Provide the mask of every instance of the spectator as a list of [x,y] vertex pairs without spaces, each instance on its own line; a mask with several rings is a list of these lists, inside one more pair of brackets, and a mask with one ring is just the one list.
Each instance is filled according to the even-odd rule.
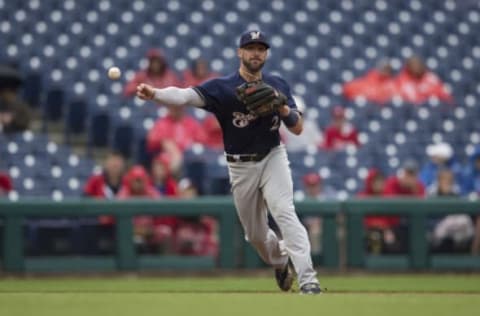
[[366,74],[343,85],[343,96],[349,100],[353,100],[357,98],[364,98],[368,101],[380,104],[388,103],[396,93],[396,87],[394,78],[392,68],[388,60],[383,60],[378,63],[376,68],[366,73]]
[[[319,200],[333,199],[336,197],[336,193],[334,189],[329,186],[324,186],[321,178],[319,174],[311,172],[303,176],[303,182],[305,195],[307,198],[311,198]],[[301,219],[306,227],[311,245],[311,250],[312,254],[319,255],[322,251],[321,239],[322,231],[322,218],[318,216],[308,216]]]
[[218,231],[218,223],[214,218],[207,216],[203,216],[198,219],[196,218],[183,221],[179,226],[176,235],[174,248],[176,253],[182,255],[205,256],[217,256],[218,252],[218,239],[217,235]]
[[291,152],[296,152],[304,150],[309,147],[317,148],[321,144],[322,136],[317,124],[316,117],[318,115],[318,111],[315,109],[305,110],[305,103],[302,97],[295,95],[293,97],[297,106],[298,110],[303,113],[303,130],[300,135],[296,135],[292,133],[288,132],[288,130],[283,123],[280,128],[280,132],[282,140],[285,144],[288,151]]
[[13,68],[5,66],[0,66],[0,132],[7,133],[11,133],[20,132],[28,129],[30,124],[31,115],[29,106],[22,100],[18,97],[18,90],[22,83],[22,80],[19,73]]
[[[366,230],[366,238],[368,251],[375,254],[386,253],[391,253],[400,248],[401,232],[399,232],[400,220],[398,216],[378,215],[368,215],[364,220],[364,226]],[[370,198],[379,198],[383,196],[385,181],[385,176],[380,170],[373,168],[370,169],[366,178],[363,191],[359,193],[359,197]]]
[[397,174],[397,175],[388,178],[385,184],[384,193],[385,196],[401,196],[424,197],[425,195],[425,188],[421,181],[419,180],[418,175],[418,165],[416,161],[412,160],[407,160]]
[[373,168],[368,171],[367,177],[365,179],[364,188],[359,194],[360,197],[379,197],[383,195],[384,189],[385,177],[383,173],[379,170],[375,168]]
[[167,141],[172,141],[182,153],[196,142],[204,144],[206,139],[205,131],[201,127],[200,123],[190,116],[185,114],[185,108],[181,106],[168,106],[169,111],[167,116],[158,120],[149,132],[147,136],[147,148],[149,152],[155,153],[166,149],[164,143]]
[[438,143],[427,146],[426,153],[430,160],[422,167],[419,177],[425,187],[428,187],[434,183],[437,177],[437,174],[440,169],[448,168],[454,173],[456,182],[459,182],[461,179],[462,168],[460,164],[454,159],[453,154],[453,150],[451,146],[447,143]]
[[456,197],[460,196],[460,188],[456,181],[453,173],[450,169],[446,168],[440,168],[437,172],[436,177],[428,188],[428,195],[436,197]]
[[[480,195],[480,145],[477,145],[474,151],[470,157],[469,164],[464,168],[462,176],[462,193],[478,198]],[[480,255],[480,216],[477,216],[475,220],[475,234],[474,239],[472,243],[472,253],[476,255]]]
[[106,156],[101,173],[93,175],[88,179],[84,187],[84,195],[86,196],[99,198],[114,199],[118,193],[119,190],[122,183],[122,178],[125,171],[125,159],[119,152],[111,151]]
[[[215,218],[208,216],[193,217],[183,218],[178,226],[175,241],[175,253],[183,255],[210,256],[217,256],[218,252],[218,223]],[[184,178],[179,181],[179,194],[182,199],[192,199],[198,197],[198,191],[191,180],[187,178]]]
[[[474,235],[474,225],[471,217],[464,214],[447,215],[439,220],[431,220],[433,230],[431,238],[433,249],[436,252],[464,252],[468,250]],[[440,169],[437,174],[437,179],[429,188],[428,192],[430,197],[458,197],[460,194],[460,188],[455,182],[455,178],[453,172],[449,169]]]
[[208,63],[204,58],[198,58],[192,62],[191,67],[183,72],[183,87],[192,87],[200,85],[201,83],[205,81],[219,76],[219,74],[210,71]]
[[[418,165],[416,161],[412,160],[407,160],[395,176],[391,176],[386,180],[384,190],[384,196],[393,197],[425,197],[425,188],[424,186],[418,177]],[[392,235],[385,238],[394,237],[394,239],[389,241],[389,247],[385,250],[391,253],[402,253],[406,251],[407,247],[407,228],[399,216],[389,216],[389,221],[394,228]]]
[[171,197],[175,197],[179,195],[179,192],[177,182],[171,173],[171,160],[168,153],[161,153],[156,156],[152,162],[151,171],[152,175],[153,183],[155,187],[162,195]]
[[[122,183],[122,179],[125,171],[125,159],[119,152],[111,151],[107,155],[104,161],[102,171],[89,177],[86,182],[84,188],[84,196],[102,199],[115,199],[120,189]],[[101,215],[98,219],[100,224],[109,226],[113,225],[115,221],[113,216]]]
[[[178,218],[171,216],[157,216],[141,215],[134,218],[134,240],[139,251],[143,253],[170,253],[173,249],[175,231],[178,224]],[[118,195],[119,199],[140,198],[158,199],[161,195],[153,186],[152,181],[147,172],[142,166],[136,165],[131,168],[124,176],[122,186]]]
[[8,175],[1,172],[0,173],[0,197],[5,196],[11,191],[13,190],[13,186],[11,178]]
[[329,199],[333,199],[336,197],[336,193],[335,189],[329,186],[324,186],[321,178],[319,174],[311,172],[303,176],[303,180],[305,195],[306,197],[311,198],[322,200]]
[[[385,177],[383,173],[377,169],[373,168],[369,170],[369,171],[367,176],[365,180],[364,187],[363,191],[359,193],[359,197],[379,198],[383,196],[385,183]],[[399,220],[398,217],[392,216],[384,216],[376,215],[374,216],[367,216],[364,222],[364,226],[368,229],[390,230],[399,224]]]
[[474,238],[472,244],[472,254],[475,255],[480,255],[480,216],[477,216],[475,220],[475,231]]
[[224,146],[223,145],[223,135],[221,127],[218,121],[215,116],[211,115],[207,115],[207,116],[202,123],[202,127],[206,134],[205,145],[211,149],[216,150],[223,150]]
[[152,181],[145,169],[141,165],[137,165],[130,168],[123,178],[121,187],[118,193],[118,197],[122,199],[133,197],[137,197],[158,198],[162,195],[154,188]]
[[197,188],[192,181],[188,178],[183,178],[178,182],[179,194],[180,198],[185,199],[190,199],[198,197],[199,193]]
[[177,86],[181,84],[176,74],[170,70],[165,57],[161,50],[157,49],[152,49],[147,52],[148,64],[147,69],[137,72],[131,81],[127,83],[124,89],[124,95],[127,97],[131,97],[135,96],[137,87],[141,82],[150,84],[158,88],[170,86]]
[[468,165],[464,169],[462,173],[462,193],[465,194],[480,195],[480,144],[475,149],[471,156]]
[[345,116],[345,109],[340,106],[335,106],[332,111],[333,122],[325,129],[324,143],[323,147],[328,150],[342,150],[348,145],[352,145],[359,146],[358,133],[356,129],[353,125],[348,122]]
[[396,82],[397,89],[401,97],[404,101],[409,103],[420,104],[427,101],[429,98],[434,97],[442,101],[452,103],[453,99],[440,79],[433,72],[429,71],[423,61],[418,56],[414,56],[407,59],[404,68],[397,76],[395,80]]

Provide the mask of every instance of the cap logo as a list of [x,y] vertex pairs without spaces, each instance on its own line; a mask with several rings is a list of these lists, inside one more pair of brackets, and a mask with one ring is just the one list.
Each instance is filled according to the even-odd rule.
[[250,32],[251,41],[252,40],[256,40],[260,38],[260,32],[258,31],[256,32]]

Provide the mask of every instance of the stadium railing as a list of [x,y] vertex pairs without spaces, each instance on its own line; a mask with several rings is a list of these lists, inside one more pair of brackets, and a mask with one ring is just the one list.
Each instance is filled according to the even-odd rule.
[[[438,269],[480,269],[480,257],[466,254],[461,255],[447,254],[430,254],[427,232],[427,221],[435,217],[456,214],[466,214],[480,216],[480,201],[472,201],[461,199],[437,198],[428,200],[414,199],[360,199],[344,201],[342,208],[346,218],[347,244],[347,267],[353,267],[379,269],[425,269],[429,268]],[[363,225],[365,215],[379,215],[396,215],[406,217],[407,221],[408,244],[406,253],[395,255],[367,255],[364,249],[365,231]]]
[[[231,198],[206,197],[192,200],[129,200],[125,201],[75,200],[57,202],[36,200],[0,201],[0,217],[3,221],[2,270],[9,272],[39,271],[60,272],[91,270],[95,271],[159,269],[191,269],[195,270],[216,268],[229,269],[244,267],[258,267],[259,260],[254,251],[244,242],[234,206]],[[426,220],[428,216],[460,213],[480,216],[480,203],[458,199],[452,200],[428,200],[390,199],[373,200],[354,199],[342,201],[304,201],[296,203],[297,212],[302,216],[322,216],[322,253],[321,266],[331,268],[347,267],[358,268],[389,268],[422,269],[431,268],[480,269],[480,258],[473,256],[431,255],[428,248]],[[113,256],[61,257],[34,257],[26,258],[24,248],[24,235],[23,226],[26,218],[57,217],[94,217],[101,215],[113,215],[116,220],[115,228],[116,248]],[[219,219],[219,237],[220,245],[218,259],[207,257],[144,255],[137,254],[134,243],[132,218],[136,215],[150,215],[187,216],[210,215]],[[408,219],[409,250],[405,255],[372,256],[365,253],[363,219],[367,214],[405,215]],[[340,231],[346,231],[346,260],[340,260],[343,247],[339,240]]]

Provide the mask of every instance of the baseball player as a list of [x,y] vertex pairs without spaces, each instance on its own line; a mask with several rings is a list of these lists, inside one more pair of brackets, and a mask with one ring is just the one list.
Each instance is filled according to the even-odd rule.
[[[261,71],[268,54],[269,44],[265,35],[260,31],[249,31],[241,35],[237,52],[240,63],[239,70],[227,76],[209,80],[197,86],[183,89],[175,87],[158,89],[143,83],[137,86],[137,97],[146,100],[153,100],[162,104],[182,106],[189,105],[204,109],[214,114],[222,127],[225,152],[234,201],[240,221],[244,230],[246,240],[250,242],[264,261],[274,267],[277,284],[282,291],[290,291],[293,281],[293,267],[296,271],[301,294],[321,294],[321,289],[310,256],[310,246],[306,230],[297,217],[293,202],[293,187],[291,173],[285,147],[280,143],[279,128],[282,123],[293,133],[299,135],[302,131],[303,121],[290,92],[289,85],[281,78]],[[267,225],[267,209],[271,214],[281,230],[282,240]]]

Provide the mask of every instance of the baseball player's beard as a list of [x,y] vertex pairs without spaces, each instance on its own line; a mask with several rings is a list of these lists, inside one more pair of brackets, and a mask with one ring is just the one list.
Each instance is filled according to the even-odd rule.
[[265,62],[261,62],[256,65],[255,65],[251,62],[245,59],[242,59],[242,63],[245,67],[250,73],[254,74],[260,71],[263,67]]

